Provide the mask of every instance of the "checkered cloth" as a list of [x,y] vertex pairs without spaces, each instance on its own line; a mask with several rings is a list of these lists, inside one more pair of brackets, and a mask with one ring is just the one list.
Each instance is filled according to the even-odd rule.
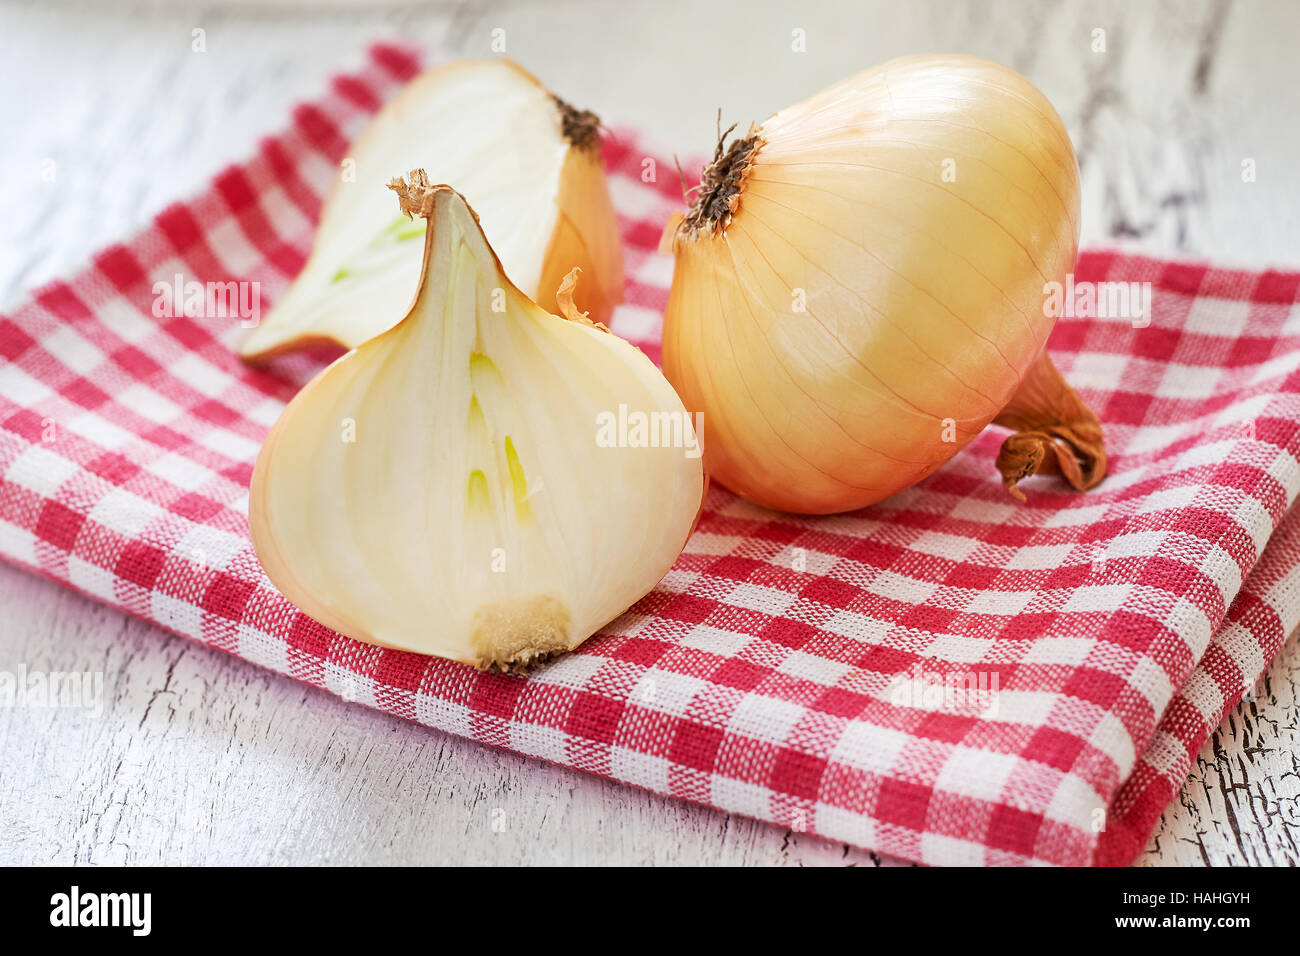
[[[455,663],[368,646],[336,635],[291,606],[264,577],[250,543],[246,515],[249,478],[263,434],[323,356],[296,356],[259,371],[234,358],[239,319],[154,317],[154,282],[256,280],[273,301],[303,263],[319,208],[349,142],[381,102],[418,69],[415,52],[378,45],[359,72],[336,79],[329,96],[295,111],[292,125],[194,199],[168,207],[141,235],[104,251],[80,275],[42,288],[0,321],[0,555],[178,633],[348,698],[451,733],[657,791],[928,864],[1129,863],[1140,851],[1208,733],[1255,683],[1300,617],[1300,519],[1287,516],[1300,482],[1300,274],[1230,271],[1101,251],[1081,257],[1077,279],[1152,282],[1155,316],[1147,328],[1128,321],[1062,318],[1050,342],[1054,359],[1105,423],[1112,472],[1099,489],[1080,495],[1047,478],[1027,481],[1028,505],[1012,501],[992,465],[1003,433],[994,427],[923,484],[859,513],[815,518],[764,512],[715,485],[684,555],[650,595],[574,653],[528,678],[488,674]],[[663,223],[682,201],[671,158],[647,155],[631,133],[615,131],[605,152],[627,251],[627,298],[612,327],[656,356],[672,259],[655,251]]]

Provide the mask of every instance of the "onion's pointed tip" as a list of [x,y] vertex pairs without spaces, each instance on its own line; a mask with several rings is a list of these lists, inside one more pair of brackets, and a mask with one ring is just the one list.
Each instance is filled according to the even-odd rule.
[[387,187],[398,195],[400,211],[410,219],[418,216],[431,221],[435,214],[436,205],[439,195],[450,194],[459,198],[481,230],[481,221],[477,213],[460,192],[452,186],[445,183],[433,183],[423,169],[414,169],[409,172],[406,178],[396,176],[387,183]]
[[589,110],[581,110],[573,106],[555,94],[550,95],[560,115],[562,132],[565,138],[572,147],[599,157],[604,138],[602,124],[598,115]]
[[394,177],[386,186],[397,194],[401,212],[409,218],[417,216],[427,219],[432,218],[438,193],[449,189],[447,185],[433,185],[424,169],[414,169],[409,172],[406,178]]

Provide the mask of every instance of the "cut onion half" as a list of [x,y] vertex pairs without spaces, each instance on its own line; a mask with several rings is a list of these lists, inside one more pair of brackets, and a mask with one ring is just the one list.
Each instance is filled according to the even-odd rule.
[[510,283],[464,198],[448,186],[430,186],[417,170],[409,183],[394,181],[404,211],[428,218],[418,296],[402,322],[343,356],[317,376],[289,403],[262,446],[251,484],[250,523],[255,549],[270,579],[290,601],[321,623],[358,640],[496,669],[521,669],[573,648],[648,593],[674,563],[699,516],[705,484],[697,430],[674,390],[645,354],[574,310],[572,276],[561,286],[562,317],[546,312]]
[[240,345],[239,355],[255,362],[311,345],[336,344],[352,348],[390,328],[403,317],[412,300],[420,275],[423,226],[400,217],[384,184],[396,172],[421,166],[436,182],[451,183],[472,204],[511,281],[546,308],[552,308],[559,281],[575,266],[585,274],[577,304],[606,325],[623,293],[620,236],[605,180],[598,118],[561,101],[512,60],[457,61],[417,77],[375,117],[344,158],[339,179],[323,209],[308,261],[274,308]]

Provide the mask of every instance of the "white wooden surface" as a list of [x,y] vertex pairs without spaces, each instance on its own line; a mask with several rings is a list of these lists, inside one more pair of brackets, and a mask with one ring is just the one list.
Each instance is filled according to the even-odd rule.
[[[374,35],[386,32],[469,55],[488,55],[492,29],[505,28],[508,51],[565,96],[619,122],[637,124],[670,150],[696,155],[711,146],[715,107],[745,124],[860,68],[902,53],[941,50],[991,55],[1027,73],[1057,105],[1078,147],[1084,179],[1084,242],[1118,238],[1158,253],[1182,253],[1253,265],[1300,265],[1299,85],[1293,44],[1300,33],[1300,5],[1293,2],[951,2],[831,4],[736,0],[721,2],[364,4],[347,2],[202,5],[134,3],[47,3],[0,6],[0,127],[6,131],[0,174],[0,303],[69,269],[244,153]],[[366,710],[163,632],[11,568],[0,566],[0,670],[103,671],[104,712],[0,709],[0,863],[518,863],[889,864],[876,856],[484,748]],[[1300,651],[1294,638],[1271,670],[1261,699],[1236,711],[1217,732],[1140,862],[1146,864],[1300,863]],[[1241,182],[1242,160],[1255,159],[1257,181]],[[206,53],[190,51],[194,29],[205,30]],[[790,50],[795,29],[805,30],[807,53]],[[1096,29],[1106,30],[1106,53],[1092,51]],[[56,164],[56,184],[41,182],[49,160]]]

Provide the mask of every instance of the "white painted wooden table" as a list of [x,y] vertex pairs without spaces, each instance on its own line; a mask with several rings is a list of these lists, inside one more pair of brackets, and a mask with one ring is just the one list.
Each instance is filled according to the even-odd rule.
[[[493,28],[504,28],[509,52],[564,96],[616,122],[634,123],[679,154],[701,153],[712,145],[715,107],[743,126],[855,70],[901,53],[941,50],[986,54],[1018,68],[1044,89],[1068,123],[1084,172],[1084,243],[1117,237],[1162,255],[1179,252],[1250,265],[1300,265],[1300,135],[1300,85],[1294,43],[1300,32],[1300,5],[1293,2],[873,2],[853,5],[736,0],[724,2],[362,4],[357,2],[200,5],[131,3],[45,3],[0,6],[0,129],[6,130],[0,179],[0,303],[68,270],[244,154],[375,34],[399,35],[456,53],[487,55]],[[103,671],[106,699],[99,717],[66,710],[0,709],[0,863],[717,863],[881,864],[873,855],[478,746],[364,709],[176,637],[8,567],[0,566],[0,670]],[[1261,698],[1235,712],[1217,732],[1140,862],[1147,864],[1297,863],[1300,859],[1300,650],[1294,636],[1268,675]],[[795,29],[805,31],[807,53],[790,50]],[[1256,182],[1241,182],[1244,159],[1255,160]],[[204,30],[206,53],[191,52],[195,29]],[[54,188],[41,180],[50,160],[58,172]],[[505,832],[493,830],[494,811],[504,811]],[[1106,52],[1093,51],[1098,30],[1105,30]]]

